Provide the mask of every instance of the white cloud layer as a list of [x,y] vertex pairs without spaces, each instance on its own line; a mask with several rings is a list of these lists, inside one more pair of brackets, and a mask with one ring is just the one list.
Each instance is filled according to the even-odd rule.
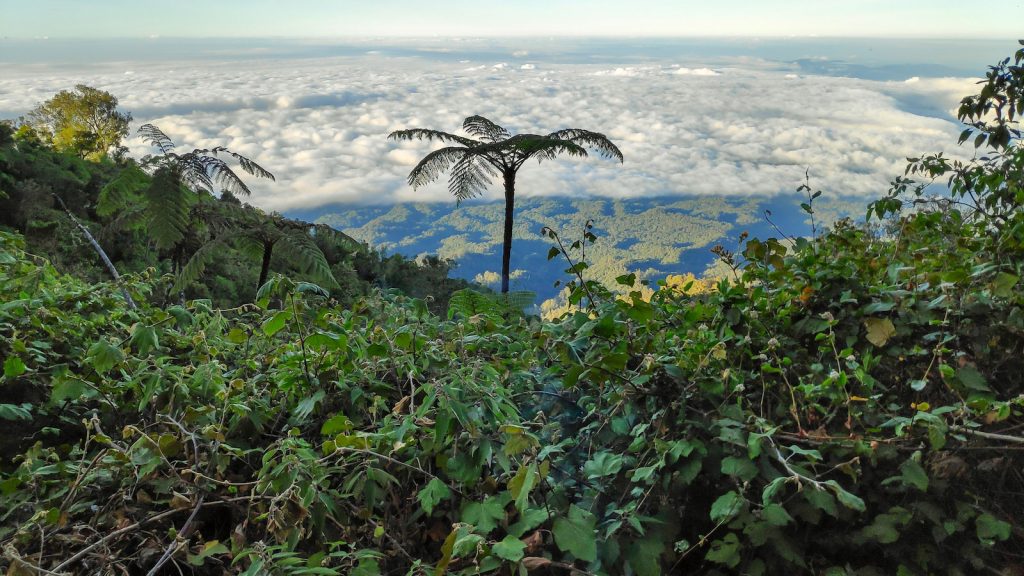
[[[597,158],[564,160],[523,167],[517,185],[519,195],[593,195],[611,197],[708,194],[769,195],[795,190],[809,167],[816,187],[838,196],[877,197],[895,175],[903,173],[906,157],[943,150],[956,155],[957,126],[949,117],[960,98],[976,89],[973,80],[921,78],[892,82],[793,74],[794,69],[772,70],[758,64],[709,67],[678,62],[608,67],[581,64],[430,61],[368,54],[358,57],[295,61],[271,60],[231,64],[125,65],[117,70],[83,73],[16,69],[0,78],[0,114],[21,114],[60,90],[81,82],[113,92],[137,122],[154,122],[183,148],[223,145],[255,160],[278,176],[276,182],[253,182],[253,203],[268,209],[306,208],[331,203],[385,203],[412,200],[451,201],[445,179],[414,192],[405,182],[409,170],[431,147],[428,143],[388,141],[389,131],[417,126],[456,131],[465,115],[482,114],[516,131],[540,133],[576,126],[607,134],[625,154],[624,165]],[[133,156],[152,152],[136,138],[130,142]]]

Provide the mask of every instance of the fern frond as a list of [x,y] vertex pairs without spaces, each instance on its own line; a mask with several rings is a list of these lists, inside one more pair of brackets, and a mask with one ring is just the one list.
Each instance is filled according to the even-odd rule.
[[502,141],[511,137],[510,132],[503,127],[482,116],[476,115],[464,119],[463,128],[467,133],[479,138],[483,141],[493,143]]
[[430,141],[436,140],[443,143],[452,143],[459,144],[468,148],[472,148],[482,144],[479,141],[441,131],[416,128],[418,129],[412,129],[393,131],[388,135],[388,139],[399,141],[425,140]]
[[407,182],[415,189],[434,181],[452,165],[471,152],[467,148],[457,147],[446,147],[434,151],[426,155],[410,172]]
[[536,292],[530,291],[510,291],[508,293],[497,295],[498,300],[505,308],[518,312],[522,312],[535,304],[537,296]]
[[221,236],[206,243],[198,249],[181,269],[176,278],[172,290],[174,292],[178,292],[183,290],[200,278],[208,265],[221,255],[222,250],[226,247],[226,236]]
[[491,177],[496,176],[497,172],[489,163],[474,153],[464,153],[460,159],[452,166],[449,182],[449,190],[456,198],[458,202],[483,194],[491,181]]
[[314,224],[311,232],[315,238],[321,238],[338,245],[343,246],[352,251],[358,251],[362,249],[362,245],[355,239],[339,230],[325,224]]
[[594,150],[603,157],[617,160],[623,163],[624,157],[618,147],[602,134],[581,129],[571,128],[554,132],[548,135],[547,138],[568,141],[580,146]]
[[235,237],[236,244],[237,248],[242,254],[248,258],[259,261],[262,257],[264,248],[263,243],[258,239],[252,236],[246,234],[242,234]]
[[144,204],[130,204],[123,210],[112,220],[105,226],[102,233],[106,239],[110,237],[107,235],[130,229],[143,224],[148,220],[148,213]]
[[197,149],[191,152],[197,156],[216,157],[219,154],[225,154],[230,156],[236,160],[243,171],[258,178],[266,178],[275,181],[274,175],[252,160],[240,154],[234,152],[222,146],[218,146],[210,149]]
[[320,282],[333,287],[340,286],[331,271],[325,256],[308,232],[300,230],[294,230],[283,235],[278,243],[278,247],[285,252],[289,259]]
[[161,154],[167,155],[176,147],[169,137],[153,124],[148,123],[143,125],[138,129],[137,134],[147,143],[160,149]]
[[183,239],[188,225],[188,216],[190,201],[188,190],[182,186],[179,180],[171,170],[161,170],[154,175],[152,182],[146,193],[148,200],[146,208],[149,232],[153,239],[158,249],[164,250],[173,246]]
[[502,309],[494,299],[472,289],[468,288],[454,292],[449,300],[448,318],[453,320],[456,316],[467,319],[477,316],[482,316],[498,322],[501,318]]
[[509,139],[506,144],[513,149],[520,166],[527,159],[535,157],[539,160],[552,159],[560,155],[566,155],[576,157],[584,157],[588,156],[587,150],[583,147],[568,140],[557,139],[543,136],[528,134],[520,134]]
[[102,217],[106,217],[125,208],[128,204],[132,195],[144,189],[149,181],[149,176],[134,163],[119,172],[117,176],[100,190],[96,207],[96,213]]

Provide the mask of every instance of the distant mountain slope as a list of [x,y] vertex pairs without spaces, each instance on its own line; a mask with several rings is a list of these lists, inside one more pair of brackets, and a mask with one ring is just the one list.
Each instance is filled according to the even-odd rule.
[[[791,237],[810,234],[809,222],[799,205],[802,199],[794,195],[770,198],[710,197],[667,197],[623,200],[564,198],[525,198],[517,201],[512,258],[512,289],[537,291],[539,301],[554,297],[558,291],[553,282],[566,279],[564,261],[546,261],[552,243],[538,234],[545,225],[557,230],[567,244],[579,238],[583,223],[592,218],[599,241],[588,251],[589,277],[611,283],[617,275],[633,272],[653,282],[669,274],[692,272],[699,275],[715,260],[709,249],[718,243],[734,250],[738,236],[745,231],[756,237],[779,236],[772,223]],[[460,207],[453,203],[419,203],[358,207],[339,205],[289,212],[290,216],[325,223],[385,251],[411,256],[433,254],[458,261],[452,275],[496,286],[498,282],[503,204],[499,202],[464,202]],[[832,221],[841,216],[861,217],[866,209],[863,203],[821,199],[815,205],[819,221]],[[765,218],[765,211],[771,211],[771,222]]]

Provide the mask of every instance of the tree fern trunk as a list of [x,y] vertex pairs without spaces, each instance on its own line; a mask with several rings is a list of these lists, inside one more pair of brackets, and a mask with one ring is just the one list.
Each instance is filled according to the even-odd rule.
[[505,195],[505,210],[504,229],[502,253],[501,291],[503,294],[509,292],[510,262],[513,226],[514,199],[515,171],[506,171],[504,175]]
[[267,280],[274,244],[273,242],[263,242],[263,255],[260,275],[257,286],[257,290],[265,284]]

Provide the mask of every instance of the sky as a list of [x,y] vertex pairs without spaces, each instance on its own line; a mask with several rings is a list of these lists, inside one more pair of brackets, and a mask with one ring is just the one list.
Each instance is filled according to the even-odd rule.
[[[939,151],[955,156],[970,152],[956,147],[956,108],[988,66],[1016,50],[1024,0],[990,0],[983,7],[944,0],[631,0],[437,0],[244,0],[141,2],[137,0],[0,0],[0,119],[16,119],[57,92],[82,83],[113,93],[138,125],[153,122],[185,150],[223,146],[252,158],[275,174],[276,182],[252,181],[253,205],[284,212],[338,204],[385,204],[410,201],[452,201],[444,179],[415,191],[405,181],[410,170],[433,144],[387,140],[391,131],[415,126],[457,132],[464,118],[479,113],[517,132],[546,133],[571,126],[604,133],[621,147],[627,161],[620,165],[595,158],[525,167],[516,194],[530,196],[587,195],[611,198],[702,195],[776,195],[793,193],[808,169],[825,194],[869,200],[885,193],[892,178],[903,173],[906,158]],[[132,157],[154,152],[136,136],[127,141]],[[494,185],[487,198],[501,198]]]
[[219,0],[158,2],[131,0],[0,0],[0,38],[100,38],[160,36],[169,37],[227,37],[460,36],[547,36],[783,36],[1016,38],[1024,15],[1024,0],[988,0],[982,4],[960,0],[734,0],[719,2],[704,0]]

